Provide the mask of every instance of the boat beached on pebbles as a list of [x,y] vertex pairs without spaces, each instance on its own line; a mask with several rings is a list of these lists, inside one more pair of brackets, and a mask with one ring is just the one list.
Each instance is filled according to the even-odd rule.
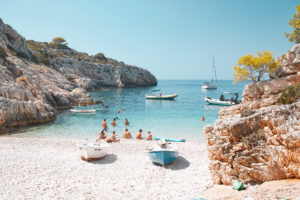
[[169,143],[164,139],[162,139],[158,141],[157,145],[149,149],[148,150],[148,154],[153,163],[156,163],[164,166],[167,164],[174,162],[178,157],[178,153],[175,149],[171,147],[170,143]]
[[83,160],[87,161],[96,160],[101,158],[105,156],[107,153],[109,146],[109,144],[103,143],[83,143],[85,144],[81,144],[77,145],[77,149],[79,150],[80,156]]

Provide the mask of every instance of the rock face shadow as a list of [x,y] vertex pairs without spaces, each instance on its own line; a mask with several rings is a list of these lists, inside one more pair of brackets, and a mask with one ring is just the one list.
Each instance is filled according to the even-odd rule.
[[157,166],[164,167],[166,169],[176,170],[180,170],[188,168],[190,166],[190,162],[183,157],[181,156],[180,156],[172,163],[168,164],[164,166],[156,163],[152,163]]
[[107,154],[106,156],[98,160],[89,161],[91,162],[89,163],[96,164],[110,164],[114,163],[117,159],[117,156],[114,154]]

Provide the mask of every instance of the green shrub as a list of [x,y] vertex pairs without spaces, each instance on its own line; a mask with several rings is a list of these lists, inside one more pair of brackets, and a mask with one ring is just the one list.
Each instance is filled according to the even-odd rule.
[[98,60],[102,61],[106,61],[107,59],[103,53],[98,53],[94,55],[94,59],[95,58]]
[[300,82],[297,86],[293,86],[293,85],[288,87],[287,90],[284,91],[281,95],[278,101],[279,106],[280,105],[285,104],[289,104],[293,103],[298,99],[300,99]]
[[4,48],[2,47],[0,47],[0,58],[3,58],[1,59],[6,60],[7,56],[7,54]]

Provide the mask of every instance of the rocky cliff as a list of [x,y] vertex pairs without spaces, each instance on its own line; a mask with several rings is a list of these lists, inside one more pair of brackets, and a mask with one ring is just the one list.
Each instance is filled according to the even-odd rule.
[[88,90],[100,89],[104,87],[125,87],[148,86],[156,85],[158,80],[148,71],[144,69],[124,64],[113,59],[107,58],[102,54],[91,56],[85,53],[78,52],[65,45],[57,46],[44,42],[27,41],[8,25],[3,23],[0,18],[0,133],[5,132],[9,127],[20,126],[36,123],[43,123],[55,119],[58,108],[68,108],[80,102],[83,104],[91,104],[95,103],[88,93]]
[[210,161],[210,169],[213,179],[216,184],[231,184],[234,179],[246,182],[254,182],[258,183],[266,181],[290,178],[300,178],[300,100],[294,98],[287,104],[279,103],[283,93],[291,86],[297,86],[300,82],[300,43],[293,46],[290,52],[278,58],[281,62],[281,67],[276,73],[272,74],[270,80],[248,85],[244,88],[243,97],[241,104],[226,108],[222,108],[219,113],[219,117],[213,126],[206,126],[204,130],[208,148]]

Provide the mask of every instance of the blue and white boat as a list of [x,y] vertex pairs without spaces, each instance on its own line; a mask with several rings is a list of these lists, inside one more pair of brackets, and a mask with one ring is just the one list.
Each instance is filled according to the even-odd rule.
[[161,140],[157,146],[149,150],[148,154],[152,162],[160,164],[164,166],[165,165],[174,162],[178,157],[178,153],[175,149],[171,148],[169,144],[164,140]]

